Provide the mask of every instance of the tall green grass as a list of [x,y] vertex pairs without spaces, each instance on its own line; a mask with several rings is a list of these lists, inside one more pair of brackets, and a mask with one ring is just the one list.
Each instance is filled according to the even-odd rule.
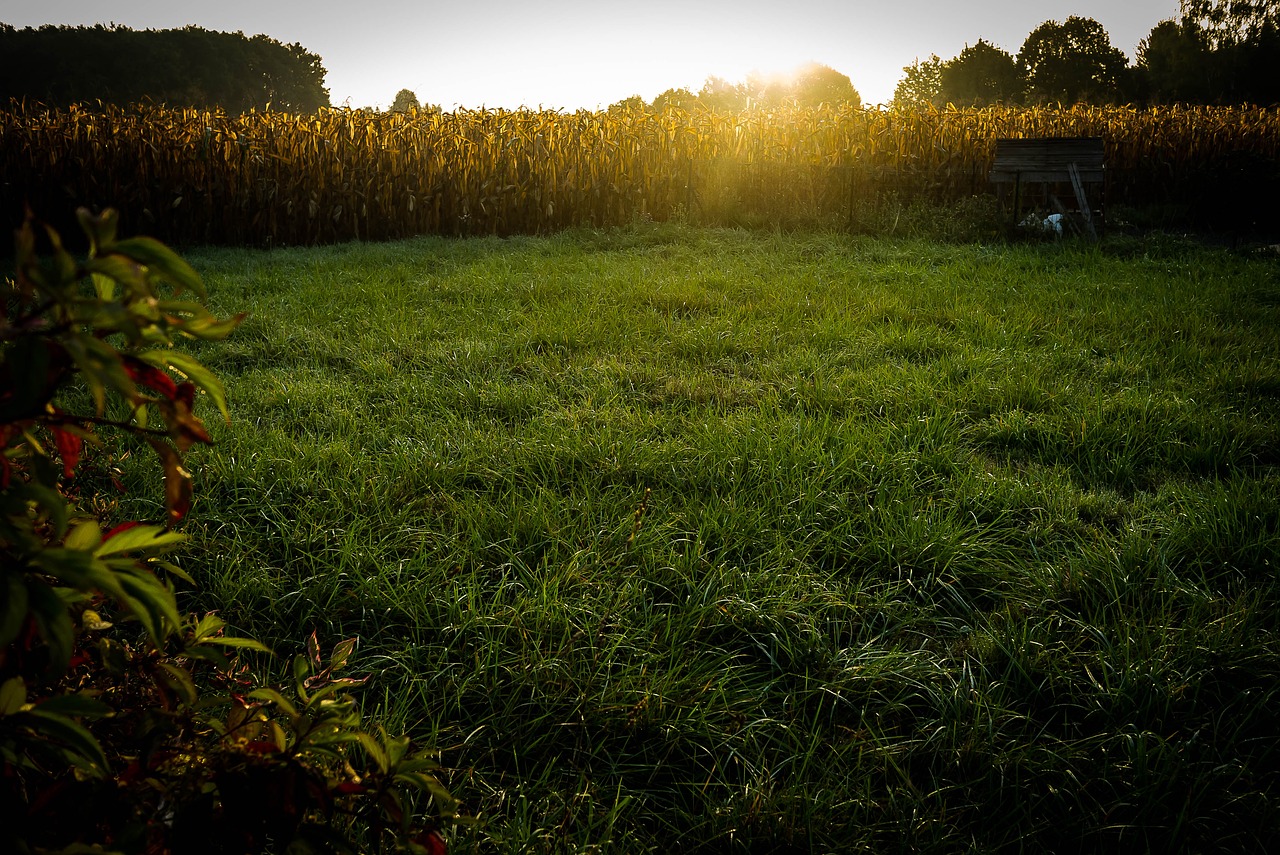
[[455,790],[483,823],[453,839],[458,851],[1259,851],[1280,846],[1280,548],[1280,280],[1277,262],[1156,237],[1080,245],[990,246],[643,226],[538,239],[424,240],[273,252],[194,252],[218,308],[252,313],[237,335],[200,353],[228,382],[235,419],[198,455],[190,608],[206,608],[289,651],[315,627],[325,643],[360,636],[359,664],[374,675],[365,702],[385,721],[441,748]]

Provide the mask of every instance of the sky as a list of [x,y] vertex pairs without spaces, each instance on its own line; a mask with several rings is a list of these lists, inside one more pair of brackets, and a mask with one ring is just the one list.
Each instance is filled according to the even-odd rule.
[[649,100],[667,88],[686,87],[696,92],[710,74],[738,83],[751,72],[778,73],[815,60],[848,75],[867,105],[890,101],[905,66],[936,53],[945,61],[981,38],[1015,55],[1028,34],[1042,22],[1078,15],[1100,21],[1115,45],[1134,60],[1137,46],[1157,22],[1177,16],[1178,0],[874,0],[464,0],[460,2],[368,0],[332,7],[321,0],[92,0],[0,0],[0,21],[14,26],[116,24],[144,30],[197,25],[207,29],[267,35],[284,43],[298,43],[322,58],[331,101],[335,106],[386,108],[400,89],[410,88],[422,103],[444,107],[542,107],[569,111],[603,107],[634,94]]

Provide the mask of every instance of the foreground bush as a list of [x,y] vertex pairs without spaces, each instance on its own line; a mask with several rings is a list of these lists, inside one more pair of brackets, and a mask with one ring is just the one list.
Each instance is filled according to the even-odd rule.
[[[77,851],[166,852],[352,851],[356,841],[417,852],[443,852],[442,838],[420,808],[445,816],[454,808],[429,755],[411,752],[408,740],[364,727],[351,691],[363,681],[338,675],[354,651],[356,639],[344,640],[325,658],[314,635],[292,664],[293,682],[286,691],[261,685],[233,655],[242,650],[267,652],[262,643],[227,635],[222,618],[182,613],[174,585],[192,580],[170,557],[185,538],[175,530],[191,505],[191,477],[182,464],[186,450],[211,438],[194,408],[202,397],[228,415],[223,385],[215,375],[173,345],[183,340],[224,338],[242,318],[219,319],[204,308],[202,281],[191,267],[160,243],[146,238],[118,239],[113,211],[96,218],[83,209],[77,215],[91,247],[87,260],[78,260],[65,250],[57,233],[28,217],[16,238],[17,276],[4,281],[0,320],[0,604],[0,850],[7,852]],[[127,453],[151,447],[164,471],[164,522],[124,522],[105,529],[120,487],[112,473],[113,447]]]

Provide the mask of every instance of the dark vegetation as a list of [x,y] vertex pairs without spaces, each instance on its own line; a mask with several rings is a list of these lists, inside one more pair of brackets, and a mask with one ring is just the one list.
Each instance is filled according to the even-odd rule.
[[1095,19],[1070,16],[1063,22],[1049,20],[1031,32],[1015,56],[981,39],[946,62],[935,55],[908,66],[895,92],[894,104],[901,107],[954,104],[964,106],[1072,103],[1165,105],[1172,104],[1276,104],[1280,99],[1280,4],[1274,0],[1182,0],[1179,18],[1159,22],[1139,46],[1136,64],[1132,66]]
[[[114,213],[96,218],[81,210],[80,219],[92,248],[89,259],[76,260],[64,250],[57,234],[29,220],[17,235],[17,271],[0,289],[0,631],[0,850],[18,855],[56,851],[190,855],[258,851],[349,852],[355,841],[427,854],[444,848],[418,793],[447,813],[454,802],[436,779],[433,758],[409,751],[409,739],[363,728],[353,693],[365,680],[342,676],[357,639],[340,640],[326,658],[314,633],[293,666],[287,691],[263,682],[231,654],[242,651],[270,652],[260,642],[226,633],[227,622],[212,613],[184,613],[193,566],[180,567],[171,554],[187,539],[174,528],[190,511],[193,487],[183,459],[192,446],[212,441],[194,410],[199,397],[228,412],[222,381],[174,343],[225,338],[244,318],[218,319],[202,305],[203,285],[194,270],[162,245],[146,238],[117,239]],[[150,524],[120,516],[120,465],[131,454],[146,454],[162,470],[160,519]]]
[[0,104],[16,99],[56,106],[105,104],[126,105],[147,101],[172,107],[219,108],[233,114],[266,109],[288,112],[311,112],[330,105],[321,58],[297,44],[285,45],[264,35],[215,32],[192,26],[179,29],[138,31],[121,26],[15,28],[0,23]]

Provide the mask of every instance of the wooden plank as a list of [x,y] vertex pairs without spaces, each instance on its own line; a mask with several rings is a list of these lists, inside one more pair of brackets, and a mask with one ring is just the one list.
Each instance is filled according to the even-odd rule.
[[1070,179],[1068,168],[1075,164],[1082,182],[1091,183],[1105,181],[1104,144],[1102,138],[1077,138],[1002,139],[996,141],[996,150],[990,180],[997,182],[1012,182],[1018,175],[1023,181],[1038,182],[1066,181]]
[[[1030,170],[1016,170],[1008,173],[992,171],[989,177],[990,181],[996,183],[1013,183],[1020,178],[1023,183],[1047,183],[1066,182],[1070,181],[1069,164],[1060,169],[1047,171],[1042,169]],[[1105,181],[1105,172],[1100,170],[1092,170],[1085,168],[1079,168],[1078,173],[1081,181],[1085,183],[1101,183]]]
[[1090,137],[1084,138],[1001,139],[996,141],[997,155],[1014,156],[1026,154],[1034,156],[1042,156],[1062,153],[1084,160],[1101,160],[1104,155],[1104,144],[1102,138]]

